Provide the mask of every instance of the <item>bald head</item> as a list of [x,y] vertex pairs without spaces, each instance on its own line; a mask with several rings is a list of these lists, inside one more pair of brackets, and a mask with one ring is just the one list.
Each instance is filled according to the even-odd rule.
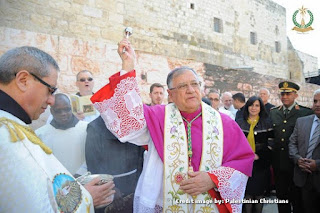
[[52,107],[52,108],[56,108],[58,104],[59,105],[62,104],[64,105],[71,106],[70,104],[70,100],[67,95],[60,93],[58,94],[56,94],[55,97],[55,103]]

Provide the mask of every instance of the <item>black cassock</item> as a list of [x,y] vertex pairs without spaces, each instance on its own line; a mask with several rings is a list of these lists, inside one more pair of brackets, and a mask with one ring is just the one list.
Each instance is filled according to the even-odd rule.
[[112,213],[118,213],[123,212],[128,213],[132,212],[134,192],[137,184],[137,182],[142,170],[144,148],[130,143],[121,143],[106,127],[103,120],[100,115],[98,118],[88,124],[85,151],[86,161],[88,169],[92,174],[105,174],[118,175],[132,172],[136,169],[137,171],[132,174],[115,178],[114,181],[116,189],[116,192],[113,203],[109,205],[105,208],[95,209],[95,213],[101,213],[105,212]]

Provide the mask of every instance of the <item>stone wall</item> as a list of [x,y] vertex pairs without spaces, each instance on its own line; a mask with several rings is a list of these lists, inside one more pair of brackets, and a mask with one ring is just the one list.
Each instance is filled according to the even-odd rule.
[[[117,71],[121,69],[121,61],[116,50],[117,46],[113,42],[107,41],[87,41],[79,39],[65,37],[8,28],[0,27],[0,55],[10,49],[18,46],[29,45],[37,47],[51,54],[57,61],[61,70],[58,81],[59,92],[71,94],[77,92],[75,84],[75,76],[77,72],[83,69],[87,69],[92,71],[94,75],[95,83],[94,91],[96,91],[108,82],[108,77]],[[155,82],[159,82],[165,86],[166,78],[169,71],[176,67],[184,65],[194,68],[201,77],[205,83],[205,92],[213,88],[221,92],[230,91],[233,93],[239,92],[243,92],[247,98],[253,95],[256,95],[260,87],[267,87],[271,92],[271,103],[276,105],[280,104],[278,97],[278,90],[277,85],[283,79],[261,74],[251,71],[237,70],[187,59],[181,59],[174,57],[167,57],[162,55],[152,54],[137,50],[136,67],[137,75],[143,99],[145,103],[151,103],[148,96],[150,85]],[[312,92],[320,86],[305,83],[300,85],[302,89],[299,93],[298,103],[311,107],[312,101]],[[35,128],[40,126],[44,123],[48,116],[48,110],[38,121],[33,124]]]
[[300,59],[303,64],[303,76],[304,78],[315,77],[319,75],[318,68],[318,58],[308,54],[304,53],[300,51],[296,50],[297,54],[298,55]]
[[[286,23],[286,14],[284,8],[269,0],[226,0],[179,1],[165,0],[161,1],[151,0],[147,1],[141,0],[57,0],[53,1],[45,0],[2,0],[0,4],[0,26],[49,35],[53,38],[69,38],[76,40],[95,42],[108,41],[112,44],[116,44],[122,37],[125,26],[131,26],[134,30],[134,34],[131,39],[137,50],[162,56],[189,59],[231,68],[252,67],[255,72],[289,79],[287,56]],[[214,18],[220,19],[222,24],[222,33],[214,32]],[[250,44],[250,32],[257,32],[257,45]],[[282,49],[278,54],[275,50],[275,41],[280,42]]]
[[[264,75],[250,71],[240,70],[227,69],[222,67],[208,64],[204,64],[205,66],[205,77],[204,77],[207,90],[214,89],[218,90],[221,93],[228,91],[234,94],[238,92],[242,92],[245,95],[246,99],[254,95],[259,95],[259,89],[263,87],[268,89],[271,93],[269,101],[276,106],[281,104],[279,97],[279,93],[278,84],[285,79],[280,78],[276,78],[268,75]],[[311,107],[313,102],[313,92],[320,87],[317,85],[305,83],[301,83],[294,81],[301,86],[300,87],[299,95],[297,101],[299,104]]]

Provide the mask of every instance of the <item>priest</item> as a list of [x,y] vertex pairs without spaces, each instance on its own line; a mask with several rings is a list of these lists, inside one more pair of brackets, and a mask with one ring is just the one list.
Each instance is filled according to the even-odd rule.
[[241,212],[242,205],[241,200],[244,194],[247,180],[251,174],[254,155],[246,139],[237,124],[227,116],[219,113],[211,107],[201,102],[200,81],[195,71],[188,67],[177,68],[170,72],[167,78],[168,93],[173,103],[166,105],[147,106],[142,104],[134,69],[135,53],[128,39],[123,39],[118,45],[118,52],[122,60],[122,70],[109,78],[110,83],[98,91],[91,99],[95,106],[99,111],[108,129],[123,142],[127,141],[139,145],[148,145],[148,151],[144,161],[143,170],[138,182],[134,200],[134,212]]

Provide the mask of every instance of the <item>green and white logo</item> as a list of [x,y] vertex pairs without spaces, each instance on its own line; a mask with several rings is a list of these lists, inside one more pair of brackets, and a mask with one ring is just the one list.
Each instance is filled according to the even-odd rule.
[[[313,22],[314,18],[312,12],[303,6],[302,7],[294,12],[292,19],[295,26],[292,30],[294,30],[300,32],[307,32],[314,29],[311,26]],[[301,16],[300,25],[297,21],[297,16],[300,11],[300,18]],[[306,25],[305,23],[306,15],[310,16],[309,17],[309,21]]]

